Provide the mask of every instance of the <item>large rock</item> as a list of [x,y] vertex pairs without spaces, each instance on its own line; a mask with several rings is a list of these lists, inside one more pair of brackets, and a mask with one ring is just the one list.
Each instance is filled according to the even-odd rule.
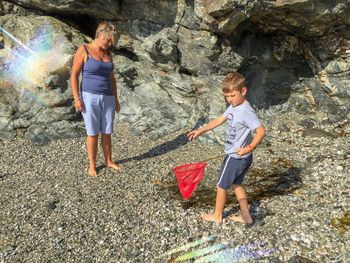
[[[63,69],[45,73],[41,76],[48,89],[35,87],[30,89],[45,98],[47,105],[25,97],[25,92],[19,93],[23,86],[11,82],[17,95],[8,89],[0,104],[0,129],[7,138],[17,129],[28,130],[28,139],[37,136],[41,142],[45,136],[39,137],[46,125],[42,120],[52,123],[74,123],[77,117],[69,101],[70,90],[67,84],[71,55],[79,44],[88,40],[81,32],[88,32],[92,38],[97,23],[102,19],[109,19],[115,22],[120,37],[116,48],[112,49],[122,106],[119,120],[132,122],[135,133],[144,133],[150,137],[155,138],[182,128],[190,129],[201,125],[222,114],[226,105],[219,87],[224,75],[232,71],[239,71],[247,77],[249,89],[248,97],[265,123],[273,125],[275,116],[294,111],[293,122],[300,115],[300,122],[307,114],[317,122],[342,120],[349,115],[350,94],[349,90],[350,22],[350,2],[343,0],[330,1],[314,0],[271,1],[223,0],[189,1],[185,0],[147,1],[132,0],[128,1],[87,2],[83,1],[58,1],[54,3],[46,1],[23,0],[19,1],[1,1],[0,6],[0,24],[26,43],[33,35],[43,19],[42,14],[55,15],[70,24],[60,23],[55,19],[45,17],[53,24],[58,26],[53,31],[63,33],[64,51],[60,51],[68,63],[57,63],[57,68]],[[222,142],[223,127],[203,136],[204,143]],[[5,36],[1,37],[5,47],[14,48],[14,42]],[[67,135],[60,131],[55,135],[51,128],[47,137],[54,138]],[[16,103],[9,98],[17,96]],[[80,28],[80,33],[71,27]],[[0,65],[6,63],[1,58]],[[83,16],[85,23],[80,22]]]
[[[123,93],[128,99],[123,105],[125,108],[122,112],[121,120],[130,122],[134,127],[137,134],[146,133],[151,138],[157,138],[178,130],[185,127],[187,123],[186,119],[189,118],[188,114],[173,100],[172,100],[170,95],[156,83],[148,83],[135,87],[134,92],[129,92],[126,88]],[[147,103],[141,103],[145,101]]]
[[224,75],[231,71],[236,71],[240,68],[243,58],[233,51],[231,46],[228,41],[224,41],[211,32],[203,31],[192,31],[180,26],[179,32],[179,41],[178,45],[179,53],[179,58],[182,68],[194,75],[223,74]]
[[142,47],[149,55],[149,59],[160,68],[169,71],[174,69],[179,66],[179,51],[177,46],[178,38],[174,30],[164,29],[158,33],[149,37],[145,38]]

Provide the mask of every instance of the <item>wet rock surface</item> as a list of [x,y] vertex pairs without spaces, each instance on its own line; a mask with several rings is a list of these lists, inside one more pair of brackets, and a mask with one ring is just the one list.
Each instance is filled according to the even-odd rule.
[[[57,140],[41,146],[20,138],[0,141],[0,241],[0,260],[7,262],[57,261],[74,262],[165,262],[173,260],[191,251],[220,244],[222,251],[240,247],[254,249],[256,255],[245,259],[262,262],[346,262],[350,258],[349,213],[350,209],[349,174],[349,122],[333,124],[315,125],[317,129],[331,133],[335,136],[302,136],[306,128],[299,124],[305,122],[304,117],[290,111],[287,116],[294,121],[285,123],[289,130],[279,129],[280,116],[276,116],[268,130],[265,140],[254,152],[254,163],[245,180],[251,209],[256,224],[248,228],[225,218],[222,226],[203,222],[199,218],[200,214],[212,211],[215,198],[215,183],[221,164],[221,158],[209,161],[204,178],[189,201],[183,201],[178,189],[175,177],[169,170],[173,167],[185,163],[201,161],[223,153],[220,145],[206,146],[198,142],[189,143],[185,136],[188,130],[181,130],[157,140],[149,140],[145,135],[135,136],[130,132],[130,126],[123,123],[117,124],[113,139],[114,160],[120,163],[124,168],[120,173],[103,167],[102,152],[98,155],[98,177],[92,178],[87,175],[87,161],[84,138]],[[225,217],[234,213],[239,209],[231,191],[225,211]],[[215,239],[187,249],[182,246],[213,236]],[[237,260],[238,254],[230,254],[225,259]]]

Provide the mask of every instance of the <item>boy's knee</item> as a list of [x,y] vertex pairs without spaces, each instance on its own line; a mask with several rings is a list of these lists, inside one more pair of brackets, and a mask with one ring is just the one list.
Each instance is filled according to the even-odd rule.
[[238,184],[233,184],[233,189],[235,190],[237,188],[243,188],[242,185]]
[[228,190],[219,186],[217,186],[217,191],[225,191],[225,192]]

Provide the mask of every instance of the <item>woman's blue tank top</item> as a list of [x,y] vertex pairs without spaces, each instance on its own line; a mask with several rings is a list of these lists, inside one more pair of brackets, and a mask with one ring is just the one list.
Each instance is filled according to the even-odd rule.
[[105,62],[97,60],[91,56],[88,52],[85,46],[84,47],[88,55],[88,57],[82,68],[82,80],[81,87],[82,91],[83,91],[95,94],[104,95],[113,95],[112,90],[112,86],[111,81],[109,77],[110,74],[113,70],[113,61]]

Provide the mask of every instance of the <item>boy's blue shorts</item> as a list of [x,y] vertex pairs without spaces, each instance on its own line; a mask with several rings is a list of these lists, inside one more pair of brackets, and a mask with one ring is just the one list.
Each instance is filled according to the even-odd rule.
[[235,157],[226,156],[222,164],[220,175],[218,179],[217,186],[223,189],[229,189],[233,184],[240,185],[242,184],[244,177],[252,163],[253,159],[253,155],[252,154],[245,158],[239,159],[233,158]]
[[82,92],[82,99],[84,104],[84,108],[82,114],[84,121],[88,137],[89,136],[94,136],[100,133],[105,134],[112,134],[113,130],[113,126],[115,115],[115,96],[106,95],[94,94],[87,92]]

